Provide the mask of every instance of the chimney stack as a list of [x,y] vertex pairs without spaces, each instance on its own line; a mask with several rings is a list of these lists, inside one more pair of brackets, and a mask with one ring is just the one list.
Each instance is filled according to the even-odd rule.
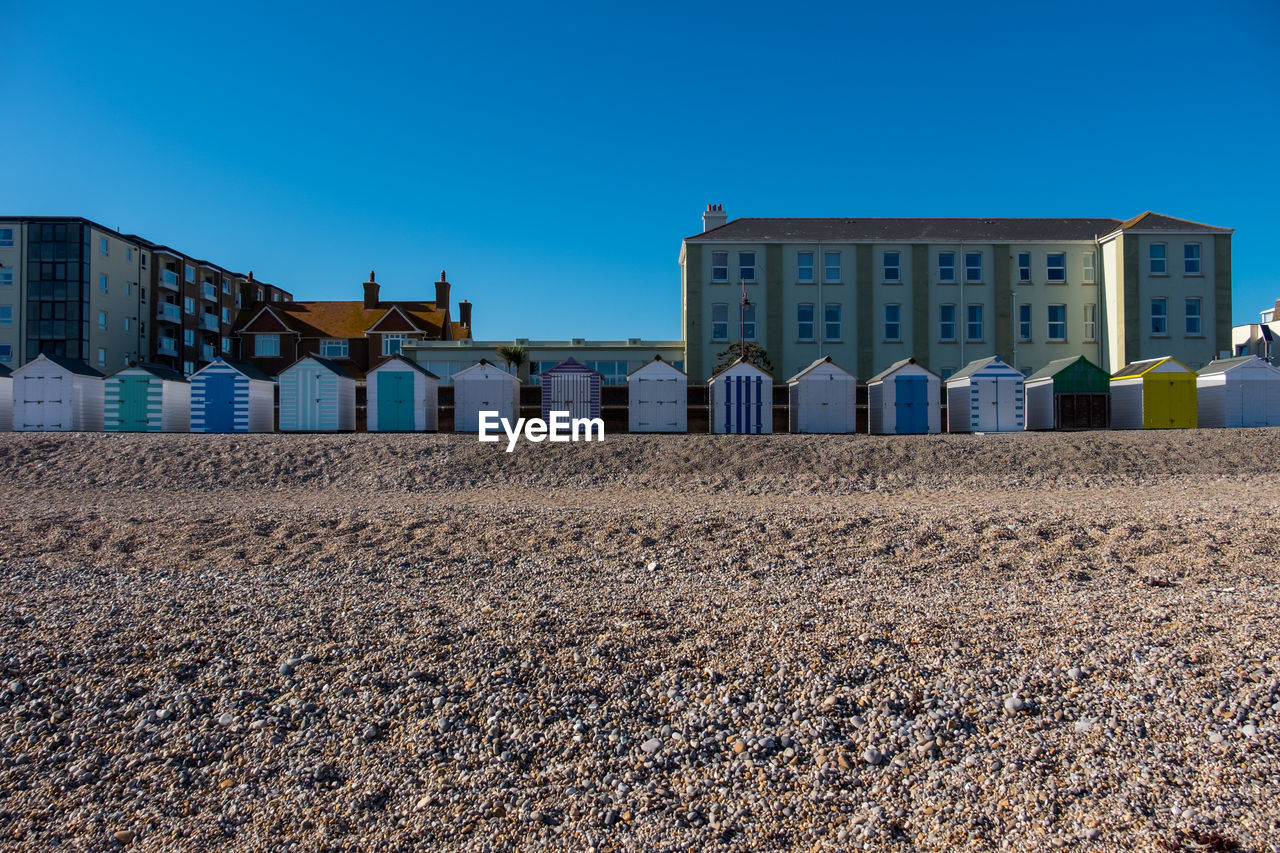
[[374,309],[378,308],[380,303],[379,296],[380,287],[376,282],[374,270],[370,270],[369,280],[364,283],[364,307],[367,309]]
[[467,330],[467,338],[473,337],[471,333],[472,309],[472,304],[468,301],[464,300],[459,303],[459,321]]
[[445,271],[442,269],[440,279],[435,285],[435,304],[437,310],[443,309],[447,309],[450,303],[450,283],[447,281]]
[[703,214],[703,232],[709,231],[727,223],[727,216],[723,211],[722,205],[716,204],[709,204]]

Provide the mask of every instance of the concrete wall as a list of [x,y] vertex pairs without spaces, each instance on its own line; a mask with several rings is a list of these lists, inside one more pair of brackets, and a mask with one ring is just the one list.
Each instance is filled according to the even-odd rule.
[[[151,301],[142,302],[141,247],[138,243],[123,240],[114,234],[91,227],[89,247],[89,364],[108,374],[126,367],[130,361],[146,361],[149,355],[142,323],[146,323],[147,335],[154,320],[146,315]],[[106,329],[99,328],[99,312],[106,312]],[[106,239],[107,254],[101,253],[101,242]],[[107,288],[105,294],[100,286],[104,275]]]

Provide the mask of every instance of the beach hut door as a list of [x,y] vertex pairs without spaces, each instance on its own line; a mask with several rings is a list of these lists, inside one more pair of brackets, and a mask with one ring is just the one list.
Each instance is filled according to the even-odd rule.
[[215,433],[229,433],[234,431],[235,390],[235,378],[229,374],[208,372],[203,377],[205,393],[204,412],[205,431]]
[[591,386],[590,375],[583,373],[575,373],[553,377],[551,411],[567,411],[571,418],[589,418],[591,413]]
[[298,429],[303,430],[316,430],[319,425],[319,415],[321,403],[321,388],[320,377],[312,370],[301,369],[297,371],[298,393]]
[[379,430],[392,431],[412,431],[414,427],[413,375],[406,371],[383,370],[378,373],[378,403],[377,422]]
[[28,376],[22,376],[22,390],[15,394],[15,399],[22,401],[22,412],[21,425],[27,428],[61,428],[62,424],[48,424],[51,415],[58,410],[51,405],[56,402],[60,408],[61,404],[63,382],[59,376]]
[[895,402],[897,425],[897,432],[901,434],[922,434],[928,432],[928,378],[924,376],[900,376],[895,378]]
[[148,424],[148,400],[151,381],[145,377],[123,376],[119,379],[119,416],[120,428],[129,431],[145,430]]

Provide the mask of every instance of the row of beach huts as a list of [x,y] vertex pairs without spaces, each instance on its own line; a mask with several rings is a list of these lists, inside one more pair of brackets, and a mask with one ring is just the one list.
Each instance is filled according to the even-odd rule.
[[[1082,356],[1055,361],[1028,377],[996,357],[978,359],[945,380],[908,358],[869,379],[865,387],[866,431],[875,434],[927,434],[942,432],[944,399],[948,432],[1003,432],[1027,430],[1280,427],[1280,370],[1254,356],[1216,360],[1197,373],[1170,357],[1134,362],[1111,375]],[[43,354],[14,372],[0,367],[0,429],[28,430],[221,433],[354,431],[357,426],[357,378],[333,360],[307,355],[272,379],[247,363],[216,360],[188,378],[166,367],[136,364],[106,377],[83,363]],[[365,423],[368,431],[410,432],[438,430],[439,379],[428,370],[403,356],[394,356],[365,375]],[[785,407],[791,433],[852,433],[858,431],[858,381],[829,357],[814,362],[787,382]],[[762,434],[774,432],[774,383],[770,374],[741,359],[714,376],[707,385],[707,427],[714,433]],[[688,432],[690,401],[687,375],[658,356],[628,377],[626,412],[630,432]],[[513,421],[521,415],[521,382],[510,373],[484,360],[452,376],[453,430],[476,433],[482,411]],[[572,418],[601,418],[602,375],[571,359],[540,375],[541,411],[545,421],[552,411],[567,411]]]

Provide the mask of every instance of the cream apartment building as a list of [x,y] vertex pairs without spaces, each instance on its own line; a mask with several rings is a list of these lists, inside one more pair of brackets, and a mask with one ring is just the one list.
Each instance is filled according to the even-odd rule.
[[[789,377],[826,355],[864,379],[910,356],[946,377],[974,359],[996,354],[1028,374],[1057,358],[1082,355],[1110,370],[1138,358],[1171,354],[1195,368],[1230,348],[1230,230],[1148,213],[1127,222],[1114,219],[728,219],[719,206],[711,205],[703,215],[703,232],[685,239],[680,253],[685,360],[691,380],[706,381],[721,352],[744,336],[766,348],[778,380]],[[744,288],[749,305],[740,307]]]

